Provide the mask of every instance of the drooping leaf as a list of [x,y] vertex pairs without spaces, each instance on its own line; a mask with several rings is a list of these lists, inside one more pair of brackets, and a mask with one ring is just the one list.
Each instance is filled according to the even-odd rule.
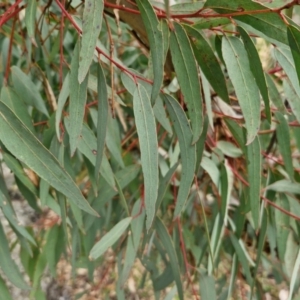
[[194,144],[199,138],[201,134],[202,130],[203,123],[202,106],[202,99],[199,78],[194,56],[190,42],[185,31],[181,25],[177,23],[174,23],[175,30],[171,32],[170,43],[170,47],[172,59],[181,90],[188,108],[188,113],[191,120],[191,124],[193,135],[192,143]]
[[37,7],[37,1],[35,0],[28,0],[28,2],[25,13],[25,22],[27,30],[28,35],[32,40],[35,44],[35,23]]
[[279,180],[266,187],[267,190],[272,190],[277,192],[288,193],[300,194],[300,184],[295,182],[292,182],[288,180],[284,179],[280,180]]
[[105,148],[105,142],[109,109],[107,90],[106,81],[104,73],[102,68],[99,63],[97,72],[98,78],[98,83],[97,87],[98,91],[98,107],[97,130],[97,149],[95,169],[95,177],[98,178],[98,176]]
[[215,56],[215,55],[210,45],[201,32],[189,26],[184,26],[187,32],[193,39],[193,48],[194,54],[199,65],[205,76],[215,91],[225,102],[229,103],[228,93],[225,78],[219,63]]
[[[284,82],[283,80],[283,85],[284,95],[288,102],[295,117],[298,122],[300,122],[300,96],[296,91],[288,78],[285,78]],[[284,108],[283,112],[287,112],[286,111]],[[282,105],[284,105],[283,101],[282,100]]]
[[0,252],[0,267],[1,269],[9,280],[10,281],[17,287],[21,289],[26,290],[30,289],[29,287],[23,278],[17,266],[13,260],[12,260],[10,251],[8,243],[1,223],[0,224],[0,245],[1,243]]
[[295,26],[289,25],[287,28],[287,34],[290,47],[292,55],[294,60],[294,64],[298,78],[299,84],[300,82],[300,67],[299,69],[300,61],[300,32]]
[[255,228],[257,230],[259,226],[260,204],[260,200],[261,178],[262,166],[261,159],[261,155],[260,144],[257,136],[251,144],[247,146],[247,168],[248,172],[249,192],[249,196],[251,211]]
[[200,277],[200,291],[201,299],[207,299],[216,300],[217,298],[216,292],[215,281],[213,277],[211,276],[203,275],[201,276]]
[[154,79],[153,86],[151,94],[151,102],[153,106],[158,95],[163,81],[164,55],[164,47],[163,34],[158,19],[154,10],[152,6],[148,0],[137,0],[137,2],[143,21],[147,34],[149,41],[153,66],[153,71]]
[[138,84],[133,97],[133,101],[135,121],[138,135],[141,153],[141,161],[144,178],[145,199],[146,213],[147,217],[146,226],[149,231],[154,218],[155,210],[155,205],[157,197],[159,181],[158,174],[158,145],[156,131],[156,126],[154,116],[149,97],[146,90],[142,85]]
[[290,286],[288,300],[292,300],[293,293],[296,285],[299,274],[300,260],[300,249],[299,249],[295,263],[292,274],[290,284]]
[[60,136],[60,132],[59,127],[64,106],[70,93],[69,82],[69,73],[68,73],[65,78],[60,92],[59,95],[58,100],[57,109],[55,113],[55,127],[58,140],[59,139],[61,138]]
[[64,194],[80,208],[91,214],[98,215],[90,206],[71,177],[62,167],[57,160],[42,144],[31,132],[14,114],[6,105],[0,102],[0,139],[8,150],[17,158],[24,163],[38,175],[50,184],[56,189]]
[[265,106],[265,110],[267,118],[270,124],[271,120],[270,103],[268,90],[264,73],[262,66],[257,50],[252,40],[244,28],[240,26],[237,27],[237,28],[243,40],[244,45],[247,52],[250,63],[250,67],[256,81],[258,87],[262,96]]
[[215,185],[217,187],[219,187],[220,172],[214,161],[210,159],[209,158],[204,156],[202,159],[201,163],[201,167],[208,173],[212,181]]
[[254,139],[259,129],[260,123],[260,100],[259,91],[256,83],[250,68],[250,66],[246,51],[241,41],[235,37],[227,37],[222,39],[222,52],[228,71],[231,80],[236,92],[243,114],[247,131],[247,144],[250,144]]
[[127,217],[119,222],[108,232],[101,238],[101,240],[96,243],[91,250],[89,254],[89,259],[94,260],[98,258],[108,250],[108,248],[112,246],[121,236],[126,230],[130,224],[132,220],[132,217]]
[[166,94],[164,98],[165,102],[173,124],[176,134],[178,138],[181,155],[182,166],[181,175],[181,181],[177,197],[176,208],[175,206],[174,217],[175,219],[181,213],[190,191],[190,187],[194,177],[196,160],[196,146],[192,144],[193,135],[189,125],[189,123],[185,114],[179,103],[172,97]]
[[[94,52],[98,36],[101,30],[103,14],[104,4],[103,0],[87,0],[84,4],[82,27],[82,38],[80,52],[80,56],[78,52],[79,68],[77,75],[77,79],[80,85],[85,80],[91,63],[94,55]],[[77,67],[78,70],[78,64]]]
[[204,118],[203,130],[199,139],[196,144],[196,164],[195,173],[197,174],[199,169],[205,147],[205,143],[208,129],[208,118],[206,115]]
[[182,282],[180,277],[180,273],[178,259],[172,240],[165,226],[159,218],[156,218],[155,225],[155,227],[162,243],[169,257],[170,262],[175,282],[177,287],[179,298],[179,299],[183,300],[183,291]]
[[281,155],[282,155],[284,163],[286,170],[289,175],[290,179],[293,180],[294,176],[294,172],[292,158],[291,145],[289,127],[288,123],[284,116],[279,112],[276,112],[275,115],[279,123],[277,124],[276,131],[276,135]]
[[6,285],[6,284],[2,277],[0,277],[0,289],[1,293],[0,296],[0,300],[13,300],[13,297],[12,297],[10,292],[7,286]]
[[25,103],[29,105],[34,107],[48,117],[49,115],[48,111],[36,85],[31,81],[31,79],[16,66],[12,66],[11,69],[12,79],[14,87],[15,92],[22,98]]
[[[88,76],[79,84],[78,81],[78,72],[80,56],[79,55],[79,43],[77,43],[74,50],[71,64],[70,73],[69,83],[70,93],[70,102],[69,106],[70,122],[69,142],[70,142],[71,155],[73,155],[75,152],[81,132],[85,108],[87,93]],[[89,2],[93,0],[89,0]]]

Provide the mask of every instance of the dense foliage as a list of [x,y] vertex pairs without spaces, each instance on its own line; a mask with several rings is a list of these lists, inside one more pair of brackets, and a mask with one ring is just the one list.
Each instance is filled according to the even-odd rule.
[[[127,284],[129,277],[133,280],[140,298],[147,299],[153,295],[157,299],[231,299],[263,299],[267,292],[279,297],[274,283],[289,290],[289,299],[299,296],[300,178],[299,174],[300,136],[300,51],[299,0],[252,1],[248,0],[167,1],[135,0],[88,0],[83,1],[48,0],[5,0],[0,3],[0,81],[2,85],[0,99],[0,140],[1,160],[14,174],[17,187],[24,198],[40,217],[37,228],[21,226],[15,215],[10,189],[2,173],[0,177],[0,207],[15,235],[9,240],[0,224],[0,299],[11,299],[7,283],[26,290],[32,299],[47,299],[40,283],[42,274],[47,270],[55,278],[57,274],[57,264],[64,259],[72,268],[72,276],[76,282],[76,269],[87,269],[90,285],[97,290],[98,299],[104,299],[110,295],[94,272],[101,270],[103,278],[108,273],[118,299],[128,299],[132,293]],[[22,266],[16,264],[10,255],[17,247]],[[88,297],[90,289],[73,297]],[[135,276],[133,270],[138,270],[140,276]]]

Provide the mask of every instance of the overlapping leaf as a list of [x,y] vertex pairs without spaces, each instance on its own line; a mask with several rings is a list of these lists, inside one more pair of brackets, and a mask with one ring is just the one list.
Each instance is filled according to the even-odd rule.
[[222,52],[228,71],[231,80],[234,87],[244,116],[247,133],[247,144],[250,144],[254,139],[259,129],[260,123],[260,101],[259,90],[256,83],[250,68],[250,66],[246,51],[241,41],[235,37],[227,37],[222,39]]
[[56,189],[61,192],[72,201],[80,208],[91,214],[98,215],[90,206],[86,200],[82,195],[80,191],[71,177],[62,167],[57,160],[42,144],[32,133],[15,115],[6,105],[0,102],[0,139],[8,150],[17,158],[24,163],[42,178],[50,184]]
[[195,63],[195,58],[188,38],[186,33],[181,25],[177,23],[174,23],[175,30],[171,33],[170,44],[170,48],[173,62],[176,73],[181,89],[183,96],[188,108],[188,113],[191,120],[191,123],[193,135],[192,143],[195,143],[199,138],[201,134],[202,130],[203,123],[202,106],[202,100],[201,91],[197,67]]
[[146,224],[147,229],[150,228],[154,218],[155,210],[155,204],[157,200],[158,188],[159,181],[158,174],[158,149],[155,120],[149,97],[146,90],[142,85],[138,84],[133,96],[134,113],[136,126],[139,139],[141,154],[141,163],[144,176],[145,202],[147,219]]

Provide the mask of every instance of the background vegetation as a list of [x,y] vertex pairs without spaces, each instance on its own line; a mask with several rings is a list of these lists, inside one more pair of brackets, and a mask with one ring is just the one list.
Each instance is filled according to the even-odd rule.
[[[33,226],[22,226],[16,216],[11,187],[2,172],[0,178],[0,205],[3,214],[0,229],[0,299],[12,299],[11,284],[26,291],[31,299],[50,299],[41,283],[43,274],[48,273],[63,285],[72,284],[72,298],[94,299],[127,299],[131,297],[165,299],[263,299],[268,294],[276,299],[281,288],[288,290],[287,300],[299,298],[300,175],[299,157],[300,141],[300,52],[299,1],[275,1],[223,0],[161,2],[146,0],[104,0],[69,1],[5,0],[0,3],[0,80],[2,84],[0,99],[0,138],[1,160],[13,173],[18,190],[39,218]],[[88,283],[80,292],[75,289],[82,271]],[[70,278],[59,279],[58,269],[70,267]],[[16,250],[22,263],[16,264],[11,255]],[[5,223],[9,224],[14,234],[7,237]]]

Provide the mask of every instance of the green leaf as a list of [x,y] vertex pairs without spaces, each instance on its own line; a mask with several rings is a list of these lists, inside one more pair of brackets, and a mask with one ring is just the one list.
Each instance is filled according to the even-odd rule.
[[97,179],[99,173],[105,148],[105,142],[109,109],[107,90],[105,75],[102,68],[100,64],[98,64],[97,74],[98,79],[97,83],[98,95],[98,106],[97,129],[97,150],[95,168],[95,176]]
[[13,299],[8,288],[7,287],[4,280],[3,280],[1,276],[0,279],[0,292],[1,290],[0,296],[0,300],[13,300]]
[[6,105],[0,102],[0,125],[1,129],[0,134],[0,139],[8,150],[18,159],[26,164],[31,169],[56,189],[61,192],[72,201],[80,208],[93,215],[97,215],[97,213],[92,209],[71,177],[62,167],[57,160],[42,144],[32,133],[14,114]]
[[145,203],[147,219],[146,224],[147,230],[149,230],[153,221],[155,214],[155,204],[157,200],[159,180],[158,175],[158,145],[156,131],[156,126],[154,116],[149,97],[146,90],[142,85],[138,84],[133,97],[133,101],[135,121],[139,140],[141,155],[141,161],[144,178],[144,187]]
[[201,9],[202,9],[204,5],[203,1],[198,1],[196,2],[190,1],[188,2],[180,3],[172,5],[170,5],[170,13],[175,15],[182,14],[191,14],[195,13]]
[[217,298],[216,292],[215,281],[213,277],[212,276],[200,275],[200,293],[201,299],[205,299],[216,300]]
[[259,226],[260,204],[260,198],[261,180],[262,166],[261,155],[260,144],[257,136],[251,144],[247,146],[247,168],[248,172],[249,192],[250,206],[254,224],[256,230]]
[[27,290],[30,288],[29,287],[24,280],[17,266],[10,256],[10,251],[6,237],[1,222],[0,225],[0,245],[1,243],[0,252],[0,265],[1,269],[8,279],[9,280],[17,287],[21,289]]
[[55,126],[57,137],[59,140],[61,139],[60,134],[59,125],[60,125],[63,109],[68,97],[69,97],[70,92],[69,83],[69,73],[68,73],[65,78],[60,92],[58,98],[57,111],[56,109],[55,116]]
[[182,282],[180,276],[180,272],[178,258],[176,254],[175,248],[171,238],[165,226],[159,218],[156,218],[155,225],[155,227],[162,243],[165,248],[166,252],[168,255],[170,262],[173,274],[177,288],[179,297],[179,299],[183,300],[184,296],[183,295],[183,291]]
[[16,115],[34,134],[35,132],[34,127],[32,123],[32,121],[28,113],[28,110],[24,102],[20,96],[11,88],[7,86],[3,86],[1,90],[1,94],[0,97],[1,101],[7,105]]
[[28,0],[28,3],[25,12],[25,22],[27,30],[28,35],[36,44],[35,39],[35,23],[37,7],[37,1],[35,0]]
[[256,48],[252,40],[248,34],[244,29],[243,27],[238,26],[237,28],[243,40],[244,45],[247,52],[249,61],[251,62],[250,65],[251,70],[256,81],[258,87],[262,96],[265,106],[265,110],[268,121],[271,123],[271,119],[270,104],[268,89],[267,87],[266,80],[262,66],[262,64]]
[[247,132],[247,144],[250,144],[256,136],[260,126],[260,99],[258,87],[251,71],[249,61],[247,57],[247,53],[241,41],[235,37],[227,37],[222,39],[222,53],[228,70],[229,76],[235,89],[245,120]]
[[210,45],[205,37],[197,30],[189,26],[184,26],[188,34],[189,35],[194,38],[192,43],[194,54],[199,65],[205,76],[215,91],[225,102],[229,103],[229,98],[225,78],[219,63]]
[[211,28],[220,26],[230,24],[230,20],[229,18],[225,18],[222,17],[218,18],[205,18],[198,20],[193,24],[193,28],[197,29],[195,30],[209,29]]
[[164,69],[163,71],[164,65],[164,44],[163,35],[160,24],[157,17],[155,12],[152,6],[148,0],[137,0],[138,7],[140,11],[149,41],[153,66],[153,71],[154,79],[153,86],[151,94],[151,102],[153,106],[159,93],[163,81]]
[[219,186],[219,182],[220,174],[219,170],[214,161],[204,156],[202,159],[201,163],[201,167],[208,173],[213,182],[218,189]]
[[101,238],[101,240],[96,243],[93,247],[90,252],[89,257],[90,260],[94,260],[98,258],[107,251],[109,247],[111,247],[121,236],[126,230],[131,222],[132,221],[132,217],[127,217],[119,222],[108,232]]
[[178,192],[176,205],[174,213],[174,218],[176,218],[181,212],[184,206],[190,191],[190,189],[194,176],[196,164],[196,146],[191,144],[193,137],[192,132],[190,128],[188,120],[183,110],[180,105],[172,96],[165,94],[164,98],[170,117],[173,122],[174,129],[178,138],[181,155],[182,166],[180,187]]
[[[285,78],[285,80],[283,80],[283,87],[285,99],[287,99],[288,103],[289,104],[294,115],[296,119],[300,122],[300,96],[294,88],[288,78]],[[286,112],[285,108],[282,112]]]
[[206,115],[204,118],[203,130],[199,139],[196,144],[196,166],[195,173],[197,174],[199,170],[200,165],[205,147],[205,143],[207,135],[208,127],[208,118]]
[[[279,259],[284,262],[285,251],[286,253],[287,241],[290,230],[290,217],[284,213],[275,208],[275,216],[276,232],[277,248]],[[290,207],[288,199],[286,195],[282,194],[280,194],[276,202],[277,205],[287,211],[290,211]]]
[[233,143],[225,141],[218,141],[217,144],[217,148],[219,148],[222,152],[225,155],[229,157],[236,158],[240,157],[242,154],[242,150],[234,145]]
[[[84,4],[82,27],[82,37],[80,53],[77,54],[79,59],[79,69],[77,75],[78,81],[80,85],[86,78],[90,66],[92,62],[97,41],[99,34],[101,30],[103,14],[104,4],[103,0],[87,0]],[[77,70],[78,68],[78,60],[77,62]]]
[[12,80],[13,82],[15,92],[23,99],[26,104],[34,107],[48,117],[49,117],[48,111],[36,85],[31,81],[31,79],[16,66],[12,66],[11,69]]
[[272,190],[277,192],[288,193],[300,194],[300,184],[295,182],[292,182],[288,180],[284,179],[280,180],[279,180],[270,185],[265,188],[268,190]]
[[203,123],[202,108],[202,100],[200,83],[196,64],[195,59],[191,45],[186,33],[181,25],[177,23],[174,23],[175,30],[171,32],[170,43],[170,48],[172,59],[181,90],[188,108],[188,113],[191,120],[192,131],[193,133],[193,138],[191,142],[194,144],[199,138],[201,134],[202,130]]
[[290,282],[290,287],[288,300],[292,300],[293,293],[297,282],[299,278],[299,274],[300,260],[300,248],[298,252],[298,253],[293,270]]
[[300,32],[295,26],[289,25],[287,28],[287,34],[290,47],[292,55],[294,60],[294,64],[296,69],[297,74],[299,83],[300,83],[300,67],[299,69],[300,61]]
[[284,165],[287,172],[289,174],[290,180],[293,180],[294,176],[294,171],[292,158],[291,145],[289,127],[288,123],[285,117],[279,112],[275,112],[276,119],[277,119],[279,123],[277,124],[276,131],[276,136],[278,141],[279,149],[284,161]]
[[70,70],[69,89],[70,87],[70,102],[69,106],[70,122],[70,126],[69,139],[71,151],[72,156],[75,152],[81,132],[85,108],[87,93],[88,76],[79,84],[78,81],[78,70],[80,57],[79,56],[79,43],[77,43],[74,50]]

